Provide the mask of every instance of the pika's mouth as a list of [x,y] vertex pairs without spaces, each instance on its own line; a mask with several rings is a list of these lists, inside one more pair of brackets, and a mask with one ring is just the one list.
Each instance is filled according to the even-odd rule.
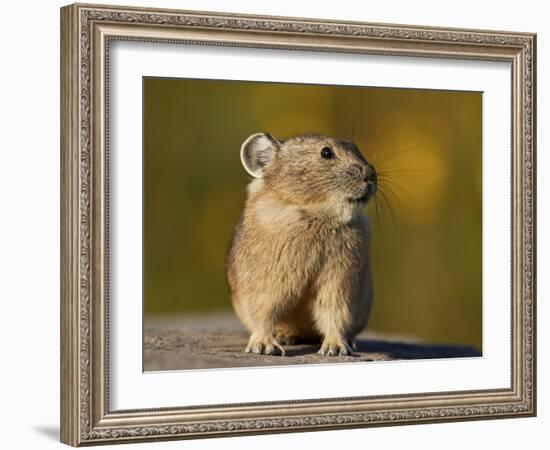
[[347,198],[348,202],[353,203],[357,203],[362,204],[367,202],[369,197],[369,196],[368,192],[365,192],[361,197],[353,198]]
[[377,186],[375,181],[369,181],[361,196],[357,197],[351,197],[347,199],[349,203],[358,204],[366,204],[370,198],[374,196],[377,190]]

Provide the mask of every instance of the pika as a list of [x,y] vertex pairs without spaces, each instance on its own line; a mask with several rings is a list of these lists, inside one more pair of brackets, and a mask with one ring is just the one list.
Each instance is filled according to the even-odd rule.
[[353,354],[355,336],[366,326],[373,298],[372,274],[369,255],[370,229],[368,220],[362,209],[375,194],[377,187],[377,173],[351,141],[315,134],[302,134],[282,141],[266,133],[256,133],[247,138],[242,145],[240,153],[242,164],[252,179],[247,188],[247,196],[243,212],[233,234],[226,260],[226,273],[234,309],[238,317],[251,334],[245,351],[260,354],[285,354],[284,345],[306,342],[321,343],[319,354],[329,356]]

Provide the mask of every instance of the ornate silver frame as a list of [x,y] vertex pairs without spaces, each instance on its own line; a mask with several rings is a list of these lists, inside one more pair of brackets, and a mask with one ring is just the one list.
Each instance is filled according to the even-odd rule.
[[[134,441],[222,436],[479,419],[528,416],[536,415],[535,263],[536,259],[535,125],[536,39],[535,34],[317,20],[76,4],[61,8],[61,389],[61,441],[73,446]],[[512,225],[512,384],[509,389],[312,400],[150,410],[110,411],[108,392],[108,298],[107,241],[108,199],[108,148],[107,71],[110,42],[115,39],[318,51],[506,61],[512,65]]]

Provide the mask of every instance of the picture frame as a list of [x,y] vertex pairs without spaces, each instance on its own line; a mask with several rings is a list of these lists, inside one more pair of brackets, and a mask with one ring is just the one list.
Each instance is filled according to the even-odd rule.
[[[61,441],[72,446],[269,433],[307,431],[375,426],[532,416],[536,414],[536,35],[529,33],[441,28],[249,15],[79,4],[61,8]],[[364,395],[327,398],[288,399],[283,401],[240,402],[127,409],[112,409],[110,330],[111,241],[109,233],[111,180],[109,141],[110,133],[109,96],[113,94],[109,81],[110,45],[122,41],[246,48],[300,52],[408,57],[421,61],[435,60],[485,61],[502,62],[510,65],[510,148],[501,157],[511,159],[509,191],[511,263],[510,272],[510,331],[509,386],[482,389],[412,392],[389,395]]]

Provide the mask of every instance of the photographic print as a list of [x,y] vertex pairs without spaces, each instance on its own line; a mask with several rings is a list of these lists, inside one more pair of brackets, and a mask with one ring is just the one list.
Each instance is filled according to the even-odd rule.
[[482,356],[482,92],[196,79],[143,77],[143,305],[144,313],[143,370],[150,371],[307,364],[374,362],[396,360]]

